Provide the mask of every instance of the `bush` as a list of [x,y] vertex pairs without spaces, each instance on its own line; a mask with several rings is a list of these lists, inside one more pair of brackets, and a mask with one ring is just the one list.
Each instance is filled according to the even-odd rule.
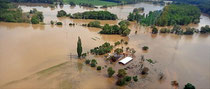
[[93,21],[88,23],[88,27],[92,27],[101,28],[100,23],[99,21]]
[[101,66],[97,66],[97,70],[101,70]]
[[69,27],[70,26],[74,25],[73,26],[76,24],[72,23],[69,23]]
[[121,21],[117,24],[121,26],[122,25],[128,25],[126,26],[130,25],[130,22],[127,20],[123,20]]
[[91,67],[96,67],[97,61],[94,59],[92,59],[91,62],[90,66],[91,64]]
[[54,25],[54,21],[50,20],[52,21],[50,21],[51,25]]
[[201,34],[206,33],[210,33],[210,29],[209,25],[204,26],[206,27],[201,27],[201,29],[200,33],[203,33]]
[[154,64],[155,62],[151,59],[146,59],[149,63]]
[[118,48],[113,51],[117,54],[119,54],[123,52],[123,49],[119,48]]
[[153,27],[152,30],[152,34],[157,34],[158,33],[158,29],[155,27]]
[[112,77],[115,72],[112,68],[113,67],[109,67],[107,70],[109,78],[110,77]]
[[83,57],[84,59],[87,55],[87,53],[84,53],[80,55]]
[[122,42],[118,41],[114,43],[115,45],[116,46],[122,44],[120,43]]
[[127,82],[131,81],[131,77],[130,76],[126,76],[125,75],[124,80]]
[[116,85],[121,86],[125,85],[126,83],[127,82],[123,79],[121,78],[117,80]]
[[119,69],[118,72],[117,76],[120,78],[125,77],[127,74],[125,70],[123,69]]
[[197,29],[193,28],[186,28],[186,31],[183,33],[186,35],[193,35],[195,30]]
[[170,31],[170,29],[165,28],[161,28],[160,31],[160,33],[169,33]]
[[64,10],[60,10],[59,12],[58,10],[57,17],[62,17],[67,15],[67,14]]
[[190,83],[187,83],[184,88],[185,89],[195,89],[195,86]]
[[133,81],[137,82],[138,81],[138,77],[136,76],[134,76],[133,79]]
[[56,25],[62,25],[62,22],[57,22]]
[[129,43],[127,41],[123,43],[126,45]]
[[96,67],[96,64],[94,63],[89,64],[92,66],[90,67]]
[[142,50],[146,50],[145,51],[149,49],[149,47],[148,46],[144,46],[143,48],[142,46]]
[[88,58],[85,62],[86,64],[90,64],[90,60]]
[[146,75],[144,74],[148,74],[149,68],[145,67],[144,67],[141,73],[141,74]]

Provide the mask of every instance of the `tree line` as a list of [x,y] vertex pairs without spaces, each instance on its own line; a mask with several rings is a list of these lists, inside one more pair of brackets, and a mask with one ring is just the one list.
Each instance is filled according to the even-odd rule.
[[55,2],[63,2],[63,0],[10,0],[8,1],[15,2],[21,2],[34,3],[46,3],[53,4]]
[[114,20],[118,19],[117,15],[113,14],[108,11],[85,11],[87,12],[77,13],[76,13],[70,16],[71,18],[76,19],[90,19],[105,20]]

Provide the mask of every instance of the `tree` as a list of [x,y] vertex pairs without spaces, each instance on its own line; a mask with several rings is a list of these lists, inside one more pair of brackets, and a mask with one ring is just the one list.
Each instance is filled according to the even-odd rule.
[[137,82],[138,80],[138,76],[134,76],[133,79],[133,81]]
[[88,23],[88,27],[92,27],[101,28],[100,23],[99,21],[93,21]]
[[124,69],[119,69],[118,72],[117,76],[120,78],[125,77],[127,73],[126,72]]
[[107,70],[109,78],[110,77],[112,77],[112,75],[116,72],[111,68],[113,67],[109,67]]
[[157,34],[158,33],[158,29],[155,27],[153,27],[152,30],[152,34]]
[[77,48],[77,52],[79,59],[81,57],[82,51],[82,45],[80,37],[78,37]]
[[90,66],[91,64],[91,67],[96,67],[97,61],[94,59],[92,59],[91,62]]
[[77,5],[73,2],[68,3],[71,5],[69,6],[75,6]]
[[67,14],[64,10],[60,10],[59,12],[58,10],[57,17],[62,17],[67,15]]
[[127,20],[123,20],[119,22],[118,25],[121,25],[119,26],[124,25],[130,25],[130,22]]
[[57,22],[56,25],[62,25],[62,22]]
[[118,48],[113,51],[117,54],[119,54],[123,52],[123,49],[119,48]]
[[121,86],[125,85],[126,83],[125,79],[121,78],[119,78],[116,83],[116,85]]
[[149,47],[148,46],[144,46],[143,48],[142,46],[142,50],[146,50],[145,51],[149,49]]
[[34,15],[33,17],[32,15],[31,22],[33,24],[39,24],[39,19]]
[[126,76],[125,75],[124,80],[127,82],[131,81],[131,77],[130,76]]
[[101,66],[97,66],[97,70],[101,70]]
[[187,83],[184,88],[185,89],[195,89],[195,86],[190,83]]

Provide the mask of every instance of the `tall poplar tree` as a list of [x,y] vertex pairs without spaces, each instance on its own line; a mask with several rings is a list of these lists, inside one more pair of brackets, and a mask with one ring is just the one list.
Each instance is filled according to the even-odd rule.
[[77,48],[77,52],[79,59],[81,57],[82,51],[82,45],[80,37],[78,37]]

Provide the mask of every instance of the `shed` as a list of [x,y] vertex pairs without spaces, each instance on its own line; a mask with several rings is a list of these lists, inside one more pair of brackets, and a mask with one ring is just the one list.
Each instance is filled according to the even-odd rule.
[[131,57],[125,57],[125,58],[119,61],[119,63],[124,64],[124,65],[133,60],[133,58]]

